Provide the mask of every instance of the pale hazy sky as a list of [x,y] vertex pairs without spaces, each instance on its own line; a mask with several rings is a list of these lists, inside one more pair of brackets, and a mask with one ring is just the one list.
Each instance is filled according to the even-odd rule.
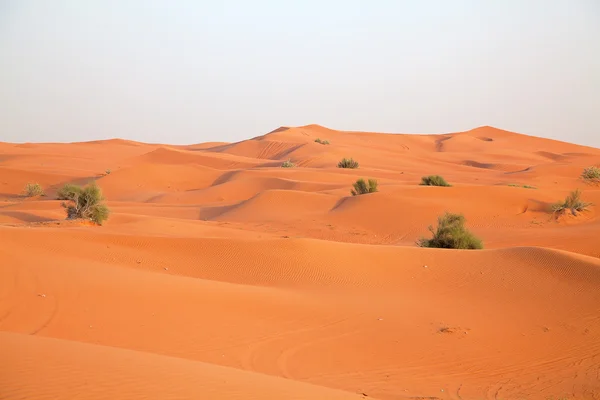
[[465,130],[484,125],[600,147],[600,0],[229,0],[199,1],[0,0],[0,141],[76,141],[118,137],[149,142],[186,143],[241,140],[262,134],[283,125],[321,124],[335,129],[411,133],[438,133]]

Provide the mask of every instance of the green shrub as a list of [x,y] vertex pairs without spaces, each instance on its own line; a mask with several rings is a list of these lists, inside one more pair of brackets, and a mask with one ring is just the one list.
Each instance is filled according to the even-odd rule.
[[295,164],[290,160],[285,160],[281,166],[283,168],[291,168],[295,167]]
[[573,191],[566,197],[564,201],[558,202],[551,206],[551,210],[555,213],[560,212],[564,212],[568,210],[574,215],[577,215],[578,212],[582,212],[587,210],[592,203],[581,201],[581,193],[579,189]]
[[337,167],[340,168],[346,168],[355,169],[359,167],[359,163],[351,158],[350,159],[344,158],[338,163]]
[[42,186],[38,183],[27,183],[25,186],[24,191],[24,195],[27,197],[31,197],[40,196],[44,195],[44,192]]
[[462,214],[455,214],[447,212],[438,218],[438,225],[435,231],[431,225],[429,229],[433,236],[429,239],[422,238],[417,243],[420,247],[435,248],[458,249],[483,249],[483,242],[464,227],[465,219]]
[[327,145],[331,143],[327,140],[322,140],[319,138],[315,139],[315,142],[320,144]]
[[351,192],[352,196],[360,195],[369,193],[378,192],[378,184],[377,180],[373,179],[369,179],[367,184],[364,179],[360,178],[353,185],[354,189]]
[[80,192],[81,188],[77,185],[68,183],[58,190],[57,195],[57,199],[60,200],[71,200],[76,194]]
[[422,177],[422,179],[420,185],[433,186],[437,186],[448,187],[452,186],[450,184],[446,182],[444,178],[438,175],[429,175],[431,176],[426,176]]
[[90,209],[89,219],[94,222],[100,225],[106,220],[108,219],[110,212],[109,208],[104,204],[103,203],[99,204],[98,204]]
[[65,185],[59,192],[66,201],[61,204],[66,210],[68,219],[76,219],[78,218],[90,220],[100,225],[108,218],[110,212],[107,206],[102,203],[104,199],[100,188],[94,183],[92,183],[83,188],[75,185]]
[[591,166],[584,169],[581,175],[582,178],[586,181],[596,182],[600,182],[600,168],[595,166]]

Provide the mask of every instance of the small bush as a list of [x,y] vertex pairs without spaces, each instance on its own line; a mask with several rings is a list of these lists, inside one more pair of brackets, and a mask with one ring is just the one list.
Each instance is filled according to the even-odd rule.
[[111,171],[110,169],[106,169],[105,172],[106,175],[110,175]]
[[73,184],[65,184],[63,187],[58,190],[57,195],[57,199],[60,200],[70,200],[74,198],[76,194],[78,194],[81,190],[82,189],[78,186]]
[[344,158],[338,163],[337,167],[340,168],[346,168],[355,169],[359,167],[359,163],[351,158],[350,159]]
[[281,166],[283,168],[291,168],[295,167],[295,164],[290,160],[285,160]]
[[433,186],[437,186],[448,187],[452,186],[450,184],[446,182],[444,178],[438,175],[429,175],[431,176],[426,176],[422,177],[422,179],[420,185]]
[[564,212],[568,210],[574,215],[577,215],[578,212],[582,212],[587,210],[592,203],[581,201],[581,193],[579,189],[573,191],[566,197],[564,201],[558,202],[551,206],[551,210],[555,213],[560,212]]
[[353,185],[354,189],[351,192],[352,196],[360,195],[369,193],[378,192],[378,184],[377,180],[373,179],[369,179],[367,184],[364,179],[360,178]]
[[447,212],[438,218],[438,225],[435,231],[431,225],[429,229],[433,237],[429,239],[422,238],[417,243],[420,247],[435,248],[458,249],[483,249],[483,242],[464,227],[465,219],[462,214],[455,214]]
[[68,201],[61,203],[66,210],[68,219],[76,219],[78,218],[90,220],[100,225],[109,217],[109,210],[107,206],[102,203],[104,199],[100,188],[94,183],[92,183],[83,188],[78,186],[69,184],[64,186],[59,192],[59,196],[62,195],[63,199]]
[[24,189],[24,195],[27,197],[32,197],[45,195],[42,187],[39,183],[27,183]]
[[322,140],[319,138],[315,139],[315,142],[320,144],[327,145],[331,143],[327,140]]
[[528,185],[512,184],[508,184],[509,187],[519,187],[529,189],[537,189],[536,187]]
[[598,182],[600,182],[600,168],[595,166],[591,166],[584,169],[581,176],[585,181]]

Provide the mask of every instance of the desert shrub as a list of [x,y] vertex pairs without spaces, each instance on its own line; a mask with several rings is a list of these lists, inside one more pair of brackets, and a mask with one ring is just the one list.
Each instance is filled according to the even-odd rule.
[[315,142],[320,144],[327,145],[331,143],[327,140],[322,140],[319,138],[315,139]]
[[24,192],[25,197],[29,197],[42,196],[44,193],[42,186],[38,183],[28,183],[25,185]]
[[76,194],[80,193],[81,189],[80,187],[74,184],[68,184],[70,183],[66,184],[58,190],[57,195],[57,199],[60,200],[71,200]]
[[554,213],[559,212],[564,212],[568,210],[574,215],[577,215],[577,213],[587,210],[592,203],[582,201],[581,197],[581,193],[579,189],[573,191],[562,201],[556,203],[551,206],[551,209]]
[[512,183],[507,185],[510,187],[519,187],[529,189],[537,189],[536,187],[529,185],[527,185],[513,184]]
[[376,192],[378,191],[378,182],[374,179],[370,179],[366,183],[364,179],[360,178],[353,185],[354,189],[351,192],[352,196]]
[[447,212],[438,218],[438,225],[435,231],[431,225],[429,229],[433,236],[431,239],[421,238],[417,243],[420,247],[435,248],[458,249],[483,249],[483,242],[464,227],[465,219],[462,214],[455,214]]
[[103,202],[102,190],[94,183],[92,183],[83,188],[75,185],[66,185],[59,191],[63,196],[66,201],[61,204],[66,210],[68,219],[87,219],[101,225],[109,216],[109,209]]
[[359,167],[359,163],[351,158],[350,159],[344,158],[338,163],[337,167],[340,168],[346,168],[355,169]]
[[111,171],[110,169],[106,169],[105,172],[106,175],[110,175]]
[[592,166],[585,168],[582,173],[581,176],[585,181],[600,182],[600,168],[595,166]]
[[287,160],[283,162],[281,166],[283,168],[291,168],[295,167],[295,165],[291,160]]
[[429,175],[431,176],[426,176],[422,177],[422,179],[420,185],[433,186],[439,186],[448,187],[452,186],[450,184],[446,182],[444,178],[438,175]]

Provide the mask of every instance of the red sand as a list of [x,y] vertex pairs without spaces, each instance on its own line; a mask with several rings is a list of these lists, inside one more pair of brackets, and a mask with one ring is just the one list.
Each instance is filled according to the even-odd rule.
[[[584,200],[600,205],[600,187],[583,183],[579,176],[584,167],[600,164],[599,149],[521,135],[488,127],[447,135],[398,135],[334,131],[315,125],[281,129],[257,138],[232,144],[212,143],[187,146],[151,145],[121,140],[63,144],[0,144],[0,399],[304,399],[600,399],[600,218],[595,207],[577,217],[553,218],[547,207],[574,189],[582,188]],[[93,179],[103,188],[112,216],[102,227],[66,220],[55,192],[65,182],[85,183]],[[414,244],[443,211],[463,212],[469,228],[484,241],[486,251],[420,249]],[[379,179],[379,193],[350,197],[351,184],[359,177]],[[454,186],[447,188],[419,186],[421,175],[441,174]],[[40,182],[48,196],[24,199],[21,193],[26,182]],[[337,169],[335,164],[345,156],[361,162],[358,170]],[[289,158],[297,168],[279,168]],[[315,144],[314,139],[330,140],[330,145]],[[536,186],[534,190],[508,184]]]

